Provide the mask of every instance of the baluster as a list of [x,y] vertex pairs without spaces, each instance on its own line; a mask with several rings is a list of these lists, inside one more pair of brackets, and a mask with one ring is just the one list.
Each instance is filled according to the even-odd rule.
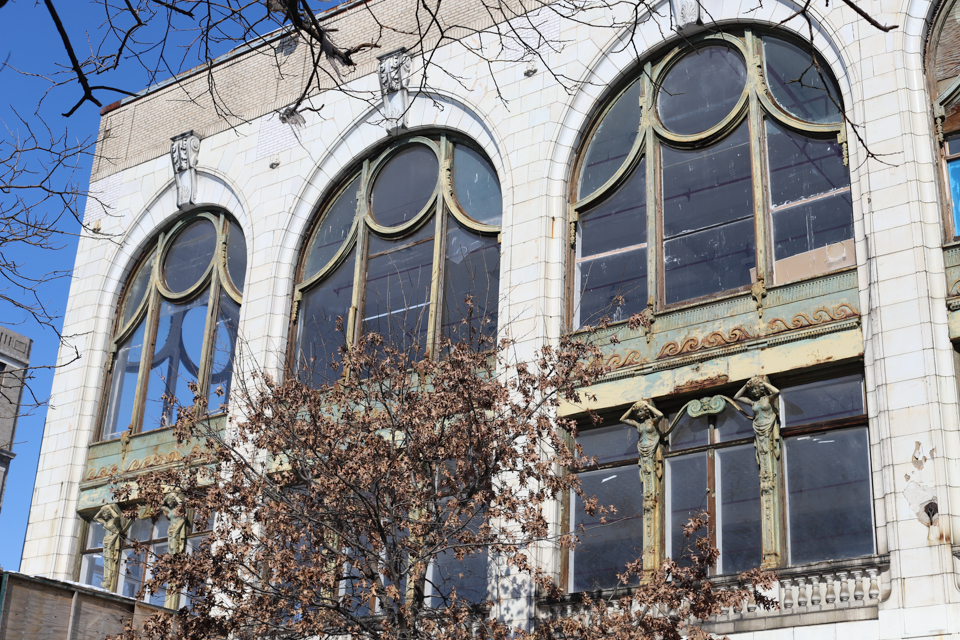
[[753,589],[751,588],[748,593],[747,606],[747,612],[752,614],[756,612],[758,608],[756,602]]
[[878,570],[874,568],[871,568],[867,570],[870,582],[868,595],[871,600],[874,600],[878,598],[880,592],[877,580],[878,574]]
[[794,603],[792,585],[792,580],[788,578],[781,580],[782,590],[781,588],[782,598],[782,604],[784,608],[791,609]]
[[836,599],[835,586],[834,584],[835,580],[835,576],[832,574],[824,574],[824,579],[827,585],[826,594],[825,598],[827,603],[831,604],[835,603]]
[[799,607],[806,607],[808,602],[806,580],[803,576],[796,579],[798,587],[798,598],[797,603]]
[[840,597],[840,602],[848,602],[850,598],[849,587],[847,580],[848,572],[846,571],[838,571],[837,576],[841,584]]
[[818,606],[821,601],[820,583],[821,577],[815,575],[810,578],[812,587],[811,602],[811,606]]
[[864,591],[862,583],[862,579],[863,573],[861,570],[855,570],[852,572],[854,579],[854,583],[855,587],[854,592],[854,599],[857,601],[862,601],[864,597]]

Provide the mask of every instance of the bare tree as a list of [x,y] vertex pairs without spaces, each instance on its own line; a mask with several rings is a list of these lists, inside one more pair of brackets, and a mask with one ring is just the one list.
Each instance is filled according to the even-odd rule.
[[[531,364],[517,364],[509,341],[448,344],[444,359],[413,359],[376,334],[369,334],[339,352],[347,377],[314,390],[293,379],[280,384],[261,374],[244,401],[243,420],[220,431],[202,419],[204,398],[181,410],[175,433],[182,444],[197,439],[205,444],[172,469],[137,477],[136,502],[128,502],[127,517],[164,511],[171,521],[170,553],[155,555],[144,591],[188,593],[189,603],[173,617],[159,615],[128,632],[129,639],[171,637],[199,639],[230,637],[415,639],[428,638],[705,638],[710,636],[696,624],[752,597],[762,608],[773,605],[761,593],[774,579],[755,570],[742,575],[738,588],[717,591],[705,577],[719,554],[702,535],[682,563],[667,558],[660,567],[643,567],[639,558],[623,566],[615,597],[584,601],[578,613],[558,617],[528,632],[500,623],[488,613],[492,600],[486,589],[488,562],[532,580],[540,594],[559,598],[562,589],[531,557],[538,546],[573,550],[587,530],[554,531],[549,508],[566,494],[577,494],[588,513],[615,520],[615,509],[583,493],[576,470],[593,463],[576,444],[577,422],[556,418],[560,402],[575,402],[603,372],[599,349],[581,340],[565,339],[555,348],[544,347]],[[205,522],[217,516],[212,534],[188,552],[174,534],[186,520]],[[117,499],[130,501],[132,489],[117,478]],[[689,522],[687,536],[707,523],[702,515]]]

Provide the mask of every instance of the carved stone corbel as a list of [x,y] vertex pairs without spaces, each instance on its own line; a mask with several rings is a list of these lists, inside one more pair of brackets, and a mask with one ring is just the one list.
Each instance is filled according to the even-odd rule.
[[758,274],[757,279],[751,287],[751,296],[755,299],[757,312],[760,319],[762,319],[763,313],[763,300],[767,295],[764,277],[762,274]]
[[200,138],[190,131],[172,138],[171,157],[176,178],[177,190],[177,208],[182,208],[196,203],[197,177],[196,170],[200,145]]
[[95,522],[99,523],[104,527],[105,533],[103,544],[103,555],[104,569],[101,587],[112,592],[116,590],[119,574],[119,567],[122,544],[127,532],[134,522],[125,517],[117,504],[109,504],[102,507],[93,518]]
[[187,537],[193,525],[194,511],[187,504],[186,497],[182,492],[176,491],[166,495],[162,504],[163,511],[169,522],[167,533],[169,553],[178,554],[185,550]]
[[701,8],[699,0],[671,0],[671,6],[677,31],[681,33],[692,31],[703,24],[701,16]]
[[782,549],[780,526],[781,516],[780,512],[781,494],[779,475],[779,462],[781,454],[781,441],[778,408],[779,390],[771,384],[767,376],[755,376],[749,380],[735,396],[735,400],[750,404],[753,412],[753,427],[755,435],[756,460],[759,465],[761,509],[762,557],[761,569],[770,569],[781,565]]
[[385,119],[385,129],[389,134],[394,135],[407,127],[406,119],[410,104],[409,99],[409,86],[412,63],[410,56],[406,52],[405,46],[378,57],[379,65],[378,73],[383,101],[383,112]]

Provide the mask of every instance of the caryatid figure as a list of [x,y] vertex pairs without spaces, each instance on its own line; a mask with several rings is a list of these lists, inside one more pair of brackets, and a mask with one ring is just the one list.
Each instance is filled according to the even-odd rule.
[[166,495],[162,505],[163,511],[169,522],[167,533],[170,554],[180,554],[185,549],[187,536],[190,532],[193,522],[193,510],[187,506],[186,499],[182,492],[173,492]]
[[104,571],[101,587],[111,591],[115,591],[119,574],[120,555],[123,541],[133,522],[124,516],[119,506],[115,504],[104,505],[92,519],[101,524],[105,531],[103,542],[103,551]]
[[644,399],[634,403],[621,418],[621,422],[636,427],[638,434],[639,472],[643,487],[643,568],[646,573],[657,569],[660,556],[659,506],[659,487],[663,471],[663,461],[661,444],[666,435],[661,432],[659,426],[664,416],[656,407],[651,399]]
[[780,565],[781,549],[779,530],[780,514],[780,503],[779,462],[781,454],[781,444],[778,405],[780,390],[773,386],[766,376],[755,376],[749,380],[733,399],[750,405],[753,412],[756,457],[759,468],[761,501],[761,517],[763,548],[761,569],[769,569]]

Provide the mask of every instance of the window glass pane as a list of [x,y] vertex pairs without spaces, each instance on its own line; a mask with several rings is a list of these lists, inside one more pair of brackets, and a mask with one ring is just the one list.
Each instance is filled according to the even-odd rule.
[[841,121],[838,90],[824,62],[817,56],[818,70],[812,53],[780,39],[764,35],[763,40],[767,83],[771,93],[779,105],[797,118],[814,123],[836,123]]
[[439,166],[437,157],[433,150],[423,145],[414,144],[391,158],[377,176],[371,193],[371,209],[374,217],[379,224],[390,227],[399,225],[411,219],[424,208],[434,192],[439,176]]
[[238,290],[242,293],[245,282],[246,269],[247,265],[247,249],[244,235],[239,224],[233,223],[229,227],[228,238],[227,261],[228,272],[231,280]]
[[786,477],[790,563],[797,564],[868,555],[874,553],[868,437],[865,427],[786,439]]
[[664,197],[663,227],[665,238],[671,238],[708,227],[753,216],[753,194],[748,123],[744,121],[731,135],[711,147],[695,150],[681,150],[662,145],[663,185]]
[[[342,363],[337,354],[339,349],[345,342],[345,334],[353,293],[355,250],[351,252],[345,262],[320,284],[304,293],[299,306],[297,360],[298,374],[302,382],[316,388],[339,379],[342,374]],[[342,331],[337,330],[337,320],[342,320]]]
[[101,588],[104,574],[103,554],[98,552],[83,555],[81,563],[80,580],[81,583]]
[[208,396],[208,410],[211,414],[225,410],[228,402],[234,365],[234,358],[238,329],[240,306],[225,292],[221,290],[219,304],[218,319],[213,338],[213,358],[210,370],[210,380]]
[[122,318],[120,326],[125,326],[128,321],[132,318],[143,300],[152,275],[155,252],[154,250],[147,260],[142,264],[135,277],[125,298]]
[[834,137],[826,140],[811,138],[792,132],[768,119],[766,123],[771,202],[772,206],[778,206],[850,186],[848,169],[843,163],[842,149]]
[[[576,310],[576,323],[577,327],[595,323],[605,317],[614,322],[626,319],[644,309],[647,303],[647,248],[641,248],[579,261],[576,266],[580,298]],[[614,298],[619,295],[624,299],[619,303]]]
[[197,381],[203,350],[204,331],[206,324],[208,294],[202,293],[198,298],[185,304],[175,304],[165,300],[160,303],[156,345],[152,361],[142,432],[173,424],[176,419],[175,400],[183,406],[192,406],[194,393],[188,388],[188,383]]
[[638,135],[641,112],[640,101],[643,91],[643,81],[638,79],[620,96],[604,117],[593,136],[587,149],[581,170],[578,198],[583,198],[595,191],[614,175],[626,159]]
[[102,524],[98,522],[90,522],[88,526],[88,533],[86,549],[100,548],[102,547],[105,534],[105,530]]
[[217,239],[216,227],[208,219],[199,219],[190,223],[178,234],[167,251],[163,266],[163,274],[167,287],[176,294],[185,291],[198,282],[207,270],[215,251]]
[[314,237],[306,257],[303,274],[303,280],[310,278],[329,262],[336,254],[340,247],[346,239],[354,220],[356,212],[357,195],[361,176],[357,176],[345,189],[326,213]]
[[668,550],[666,554],[686,567],[690,564],[689,560],[680,562],[685,555],[688,559],[696,550],[696,538],[707,535],[706,529],[701,529],[689,539],[684,538],[683,527],[691,518],[708,509],[707,453],[699,453],[683,456],[674,457],[667,459],[666,502],[666,513],[669,529],[667,536]]
[[127,533],[127,540],[147,541],[153,539],[153,522],[149,519],[139,519],[134,521]]
[[[670,450],[675,451],[709,444],[709,419],[707,415],[691,417],[684,410],[683,414],[679,419],[669,437]],[[676,413],[668,415],[669,420],[668,425],[673,423]]]
[[635,427],[622,424],[616,424],[611,426],[607,426],[581,431],[577,440],[581,447],[585,457],[596,457],[596,464],[601,465],[613,462],[638,458],[638,435]]
[[579,474],[585,496],[596,496],[600,506],[614,506],[617,513],[587,515],[583,509],[583,502],[575,495],[573,501],[573,525],[575,529],[582,524],[586,531],[577,534],[580,542],[572,554],[572,590],[579,591],[610,588],[618,585],[617,573],[624,573],[626,564],[642,556],[643,491],[637,467],[633,465]]
[[[496,340],[498,314],[500,246],[496,237],[484,237],[470,232],[450,217],[447,232],[442,325],[444,334],[454,342],[469,342],[479,347],[478,337],[482,336],[492,341]],[[492,342],[485,342],[486,347],[493,347]],[[468,295],[472,302],[466,303]]]
[[[433,239],[408,246],[368,259],[363,318],[363,332],[381,334],[386,345],[414,358],[424,353],[430,302],[433,254]],[[371,253],[382,246],[383,241],[375,242],[371,238],[370,247]]]
[[612,196],[593,209],[579,215],[579,257],[584,258],[622,248],[646,243],[646,181],[645,158],[643,158],[625,183]]
[[709,148],[691,151],[662,146],[664,206],[663,214],[666,297],[668,304],[741,286],[750,283],[750,270],[755,264],[752,181],[748,126],[746,122],[724,140]]
[[775,259],[781,260],[792,256],[853,238],[853,218],[850,192],[844,192],[839,194],[782,209],[775,209],[772,214],[774,239]]
[[105,440],[117,437],[129,427],[133,418],[133,411],[136,398],[138,375],[143,348],[145,320],[140,324],[127,340],[120,344],[114,364],[111,383],[111,392],[102,437]]
[[136,598],[139,591],[143,583],[145,567],[143,553],[136,553],[132,550],[127,549],[122,552],[124,570],[123,571],[119,594],[131,598]]
[[751,280],[750,272],[755,264],[754,221],[750,218],[707,230],[671,239],[664,243],[665,261],[665,279],[666,300],[669,304],[716,293],[750,284]]
[[658,110],[661,121],[672,132],[685,135],[703,132],[722,121],[732,110],[742,95],[746,80],[746,68],[741,55],[729,47],[721,45],[712,45],[699,48],[684,57],[671,68],[662,82],[658,100]]
[[151,535],[151,539],[157,539],[166,538],[168,534],[169,524],[169,519],[161,514],[153,524]]
[[[166,597],[166,585],[164,584],[155,591],[148,594],[146,601],[155,606],[164,606]],[[165,542],[153,545],[152,551],[154,557],[167,554],[168,550],[168,544]]]
[[[450,604],[454,587],[458,602],[464,604],[479,604],[487,601],[488,554],[486,550],[478,550],[473,546],[471,554],[458,561],[453,552],[448,551],[438,554],[431,565],[428,577],[427,591],[430,595],[428,606],[439,608]],[[476,536],[483,519],[479,516],[467,525],[467,530]],[[449,536],[447,545],[456,545],[460,539],[454,533],[444,533]],[[470,513],[466,513],[461,516],[466,519]],[[448,514],[444,509],[443,514]]]
[[947,163],[952,202],[952,206],[954,230],[954,235],[960,235],[960,159],[955,159]]
[[946,136],[945,141],[946,146],[948,155],[954,155],[960,153],[960,134],[954,134]]
[[728,403],[724,411],[715,416],[716,438],[718,442],[726,442],[742,438],[753,437],[754,433],[752,420],[742,413],[739,412]]
[[801,425],[861,415],[865,413],[863,401],[862,375],[856,374],[849,376],[784,388],[781,393],[782,405],[781,417],[785,427]]
[[490,225],[500,225],[502,216],[502,198],[499,180],[495,170],[482,155],[465,145],[454,145],[453,183],[456,199],[467,214],[476,221]]
[[759,475],[755,449],[753,444],[717,450],[719,509],[718,546],[721,552],[719,572],[724,574],[741,572],[761,565],[761,520]]

